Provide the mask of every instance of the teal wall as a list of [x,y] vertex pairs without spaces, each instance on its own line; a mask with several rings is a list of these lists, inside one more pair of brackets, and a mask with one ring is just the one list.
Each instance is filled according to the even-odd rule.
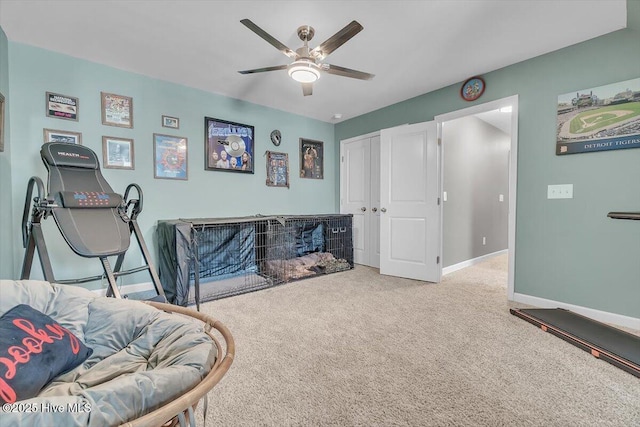
[[5,33],[0,26],[0,92],[5,96],[5,147],[3,152],[0,152],[0,263],[0,272],[12,270],[14,262],[13,244],[10,230],[12,225],[11,214],[11,191],[12,185],[10,155],[10,130],[9,125],[10,121],[9,100],[9,79],[8,56],[8,41]]
[[[11,110],[11,149],[3,157],[3,163],[9,158],[13,168],[9,173],[14,185],[0,188],[3,200],[9,192],[12,205],[2,205],[2,217],[10,216],[10,221],[2,226],[3,241],[10,240],[13,250],[14,261],[2,264],[1,278],[13,278],[18,275],[23,252],[21,243],[20,224],[27,183],[32,174],[46,179],[46,171],[38,154],[43,140],[43,128],[48,128],[82,132],[83,144],[97,152],[102,159],[102,136],[134,138],[135,170],[103,169],[103,174],[116,192],[122,192],[131,181],[139,184],[144,192],[144,210],[139,219],[147,243],[155,254],[153,233],[158,219],[240,216],[259,214],[306,214],[335,213],[337,208],[334,191],[338,174],[335,162],[334,128],[331,124],[123,71],[34,47],[8,41],[8,58],[12,97]],[[255,125],[256,145],[254,159],[255,175],[204,170],[204,116]],[[172,134],[188,138],[188,181],[154,179],[152,133]],[[64,278],[80,274],[97,274],[102,271],[98,262],[87,262],[73,255],[59,236],[52,221],[44,222],[56,277]],[[133,97],[134,113],[134,129],[127,129],[101,125],[100,91],[109,92]],[[324,180],[302,179],[298,177],[300,137],[324,141],[325,160]],[[266,150],[289,153],[291,189],[266,187],[266,167],[264,154]],[[47,91],[79,97],[79,122],[45,117],[45,95]],[[161,114],[180,117],[180,130],[175,130],[161,127]],[[283,136],[283,143],[277,148],[270,143],[269,134],[274,129],[279,129]],[[41,273],[36,261],[34,278]],[[130,264],[139,263],[140,258],[134,258]]]
[[[483,75],[487,89],[480,100],[470,103],[460,100],[459,93],[460,83],[336,124],[336,141],[398,125],[432,120],[437,115],[517,94],[519,98],[518,162],[516,240],[515,292],[538,297],[634,317],[640,317],[640,224],[632,221],[611,220],[606,217],[609,211],[640,211],[640,148],[565,156],[555,156],[556,114],[557,95],[640,77],[640,1],[629,0],[628,5],[628,28]],[[570,200],[546,200],[547,184],[574,183],[574,198]]]
[[[480,100],[469,104],[458,97],[459,83],[335,125],[321,122],[95,64],[9,41],[0,30],[0,89],[8,99],[9,128],[6,151],[0,155],[0,278],[16,278],[22,257],[20,222],[27,180],[32,175],[47,176],[38,156],[43,128],[83,131],[83,144],[101,153],[101,137],[105,135],[135,138],[136,169],[132,171],[104,170],[105,175],[116,191],[122,191],[129,182],[137,182],[145,190],[145,209],[139,221],[149,244],[153,247],[153,232],[157,219],[184,217],[246,215],[261,213],[335,213],[339,205],[338,142],[342,139],[402,124],[432,120],[433,116],[517,94],[520,101],[515,290],[520,293],[640,318],[640,228],[636,222],[608,220],[605,214],[612,210],[640,210],[640,148],[555,157],[555,109],[558,94],[640,77],[640,1],[630,0],[628,6],[629,28],[483,75],[488,88]],[[256,175],[247,175],[204,171],[203,116],[209,116],[256,125]],[[297,168],[299,136],[325,141],[325,180],[300,180],[293,172],[291,190],[266,187],[262,153],[269,148],[268,133],[275,128],[282,130],[285,140],[278,151],[288,152],[293,171]],[[152,135],[155,131],[189,137],[189,181],[154,180],[152,176]],[[100,90],[134,97],[134,130],[100,125]],[[81,98],[79,123],[48,118],[44,114],[44,92],[52,91]],[[87,268],[61,242],[51,221],[47,221],[54,267],[63,277]],[[547,201],[547,184],[574,183],[574,200]],[[181,118],[181,129],[175,132],[159,126],[162,113]]]

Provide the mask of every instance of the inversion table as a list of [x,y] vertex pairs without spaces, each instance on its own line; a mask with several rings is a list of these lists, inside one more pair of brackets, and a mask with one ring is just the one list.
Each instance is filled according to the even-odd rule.
[[[166,302],[165,294],[136,220],[143,207],[143,196],[141,188],[136,184],[128,185],[123,196],[114,192],[101,173],[99,161],[95,152],[84,146],[66,143],[51,142],[43,144],[40,153],[48,172],[48,193],[44,198],[44,186],[41,179],[35,175],[29,179],[22,221],[23,244],[26,249],[22,265],[21,280],[29,279],[34,255],[37,250],[45,280],[52,283],[76,284],[105,279],[108,283],[107,296],[121,297],[116,281],[118,277],[147,270],[157,294],[152,300]],[[55,279],[40,222],[49,216],[53,217],[65,241],[77,255],[87,258],[99,258],[105,274],[90,277],[62,280]],[[126,252],[129,247],[131,234],[135,236],[144,260],[143,266],[121,271]],[[138,198],[127,199],[132,188],[136,190]],[[108,256],[118,256],[112,269]],[[32,199],[34,187],[37,187],[37,196]]]

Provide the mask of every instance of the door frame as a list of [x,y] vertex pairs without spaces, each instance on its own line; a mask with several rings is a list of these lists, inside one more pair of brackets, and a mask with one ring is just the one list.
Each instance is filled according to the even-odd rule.
[[[516,229],[517,183],[517,158],[518,136],[518,109],[519,97],[517,94],[508,97],[473,106],[459,110],[435,116],[434,119],[437,125],[437,135],[439,143],[442,144],[442,124],[445,122],[494,110],[505,107],[511,106],[511,127],[510,140],[511,138],[509,165],[509,203],[508,226],[508,278],[507,295],[509,300],[513,300],[514,296],[515,268]],[[444,171],[443,154],[444,150],[442,146],[439,151],[440,179],[440,196],[443,197],[443,169]],[[443,228],[441,223],[440,234],[440,253],[443,254]],[[441,217],[443,217],[443,203],[440,203],[440,210]]]

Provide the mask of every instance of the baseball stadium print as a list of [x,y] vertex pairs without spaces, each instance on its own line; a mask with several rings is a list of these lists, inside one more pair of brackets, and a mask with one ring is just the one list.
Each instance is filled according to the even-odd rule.
[[557,115],[557,134],[556,155],[574,154],[610,150],[633,148],[640,148],[640,78],[634,79],[570,93],[558,96]]

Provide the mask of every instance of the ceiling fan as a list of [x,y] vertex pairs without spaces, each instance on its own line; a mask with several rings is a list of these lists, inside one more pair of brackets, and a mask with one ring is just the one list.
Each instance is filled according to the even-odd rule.
[[290,77],[301,83],[304,96],[312,95],[312,83],[319,79],[322,72],[347,77],[365,80],[371,80],[375,75],[339,66],[324,63],[320,62],[363,29],[362,25],[354,20],[317,47],[309,49],[308,42],[313,38],[315,31],[312,26],[302,26],[297,29],[297,33],[304,45],[295,51],[289,48],[259,27],[249,19],[239,21],[284,54],[294,60],[290,64],[240,71],[239,74],[251,74],[270,71],[287,70]]

